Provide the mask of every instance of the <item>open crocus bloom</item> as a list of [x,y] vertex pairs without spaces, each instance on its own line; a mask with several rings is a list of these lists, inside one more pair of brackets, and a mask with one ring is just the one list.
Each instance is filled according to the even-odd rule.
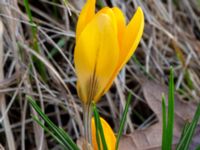
[[92,101],[98,101],[101,96],[109,89],[112,84],[114,79],[122,68],[132,55],[137,47],[141,38],[143,32],[144,24],[144,17],[142,9],[138,6],[136,13],[127,25],[126,25],[124,16],[122,12],[119,8],[115,7],[113,8],[105,7],[96,13],[95,12],[95,0],[87,0],[87,1],[80,14],[77,25],[76,34],[76,43],[74,55],[75,67],[77,75],[77,89],[79,96],[85,104],[89,104]]
[[[116,138],[114,134],[114,133],[109,125],[104,119],[100,117],[100,119],[104,133],[105,140],[107,145],[108,150],[115,150]],[[91,126],[92,130],[92,142],[93,148],[94,150],[98,150],[98,147],[96,139],[96,130],[94,118],[92,118]],[[101,147],[102,149],[102,144]]]

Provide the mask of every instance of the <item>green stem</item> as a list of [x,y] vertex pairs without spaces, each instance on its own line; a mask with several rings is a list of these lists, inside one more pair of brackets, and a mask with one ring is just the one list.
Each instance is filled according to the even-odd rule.
[[90,148],[92,145],[91,130],[91,123],[92,111],[92,107],[91,103],[89,104],[83,104],[83,108],[84,110],[83,114],[84,124],[84,134],[86,145],[85,143],[86,147],[86,150],[90,149]]

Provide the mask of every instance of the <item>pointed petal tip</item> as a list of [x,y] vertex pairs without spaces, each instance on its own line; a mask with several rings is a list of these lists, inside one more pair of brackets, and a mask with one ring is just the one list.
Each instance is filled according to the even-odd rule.
[[138,5],[137,11],[143,12],[141,7],[139,6]]
[[77,24],[76,29],[76,41],[77,41],[80,35],[83,30],[93,17],[95,14],[95,6],[96,0],[87,0],[80,13]]
[[[137,14],[141,19],[141,21],[144,22],[144,14],[142,8],[139,6],[137,9],[135,14]],[[143,24],[144,24],[145,23],[143,23]]]
[[142,8],[139,6],[136,11],[136,13],[140,14],[140,16],[144,18],[144,14]]

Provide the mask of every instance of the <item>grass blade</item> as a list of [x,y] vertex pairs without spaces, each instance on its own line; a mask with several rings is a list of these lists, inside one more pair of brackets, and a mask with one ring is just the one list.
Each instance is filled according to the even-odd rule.
[[162,123],[162,150],[165,150],[166,147],[165,147],[167,140],[166,142],[167,138],[166,136],[167,134],[166,130],[167,126],[167,124],[166,120],[167,122],[166,118],[167,120],[166,115],[166,106],[165,101],[166,103],[166,98],[163,94],[162,96],[162,120],[163,118]]
[[200,150],[200,146],[199,144],[195,150]]
[[[50,52],[49,54],[48,52],[48,59],[53,59],[53,58],[59,51],[55,46]],[[65,38],[61,38],[56,44],[57,44],[59,48],[61,48],[65,45],[66,41],[66,39]]]
[[[77,146],[70,137],[63,129],[59,128],[44,114],[40,108],[30,96],[27,96],[27,98],[29,102],[36,111],[45,122],[48,126],[46,130],[49,129],[47,130],[51,131],[53,135],[57,137],[55,140],[56,140],[60,143],[61,140],[63,144],[71,150],[79,150],[79,148]],[[39,124],[40,126],[41,124],[37,121]],[[42,127],[44,127],[43,124]],[[58,138],[59,140],[59,141],[57,140]]]
[[200,104],[199,104],[195,113],[195,117],[194,115],[192,122],[188,125],[187,124],[187,128],[185,132],[185,133],[180,140],[178,146],[177,145],[177,150],[187,150],[189,147],[189,145],[191,141],[193,136],[199,120],[200,118]]
[[93,102],[93,108],[95,121],[95,125],[98,130],[98,132],[100,135],[103,148],[103,150],[107,150],[108,149],[107,146],[105,138],[103,129],[100,119],[98,111],[95,104]]
[[167,123],[166,134],[167,132],[166,139],[167,143],[166,144],[166,149],[169,150],[172,148],[173,139],[173,135],[174,121],[174,72],[172,66],[170,69],[170,78],[169,89],[168,104],[168,116]]
[[120,125],[119,130],[117,137],[116,145],[115,149],[118,150],[119,141],[121,137],[124,127],[126,121],[127,115],[129,109],[128,109],[130,105],[132,99],[132,95],[129,93],[125,108],[123,113],[122,118],[120,121]]
[[36,116],[33,116],[33,120],[37,122],[45,131],[49,134],[57,141],[58,141],[58,143],[62,145],[65,150],[68,150],[69,148],[70,147],[66,147],[66,145],[58,138],[57,137],[57,136],[52,133],[54,132],[52,132],[45,126],[43,124]]
[[96,131],[96,137],[98,148],[98,150],[101,150],[101,143],[98,130],[99,129],[99,125],[97,117],[94,117],[95,121]]
[[167,108],[165,103],[166,101],[166,99],[164,95],[162,97],[162,115],[163,119],[162,124],[163,122],[162,129],[162,150],[170,150],[172,149],[173,137],[174,119],[174,76],[173,69],[171,66],[170,71],[169,89],[168,104],[168,109],[166,112],[166,108]]
[[183,137],[186,133],[186,132],[188,129],[190,125],[190,123],[188,122],[186,122],[183,129],[181,133],[181,135],[180,139],[184,138]]
[[[24,4],[27,15],[28,15],[29,21],[32,25],[31,25],[33,41],[33,49],[38,53],[40,53],[40,50],[37,37],[37,27],[34,23],[33,21],[31,12],[28,0],[24,0]],[[34,56],[32,56],[32,59],[34,63],[35,64],[37,69],[41,76],[44,81],[48,80],[47,79],[47,76],[45,68],[45,66],[39,59]]]

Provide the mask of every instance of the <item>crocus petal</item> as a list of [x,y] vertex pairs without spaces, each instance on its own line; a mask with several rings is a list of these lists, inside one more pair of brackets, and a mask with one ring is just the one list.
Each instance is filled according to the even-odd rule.
[[117,22],[118,36],[118,40],[120,48],[121,49],[122,40],[123,34],[125,30],[126,25],[125,24],[125,18],[122,12],[119,8],[115,7],[111,9],[113,10],[111,11],[113,11]]
[[[109,150],[115,150],[116,138],[113,131],[112,130],[108,123],[102,118],[100,118],[100,119],[104,133],[105,139],[108,149]],[[98,150],[98,147],[96,139],[96,130],[94,118],[92,118],[91,126],[92,132],[92,140],[93,148],[94,150]],[[102,148],[102,145],[101,146]]]
[[128,61],[135,51],[139,43],[142,36],[143,31],[144,27],[144,17],[142,9],[139,6],[134,16],[131,20],[127,27],[126,26],[125,32],[123,36],[122,47],[120,51],[120,59],[116,68],[116,69],[106,87],[103,94],[108,91],[113,82],[113,81],[119,72],[127,61]]
[[87,0],[87,1],[82,10],[79,16],[76,29],[76,42],[79,37],[81,33],[85,27],[94,16],[95,14],[95,4],[96,0]]
[[95,16],[85,28],[82,32],[76,44],[74,56],[75,66],[78,80],[78,84],[77,89],[80,96],[84,103],[88,103],[92,101],[92,100],[97,101],[105,87],[107,83],[111,77],[117,65],[119,58],[119,50],[117,38],[117,34],[114,28],[116,23],[107,15],[102,13]]
[[117,33],[118,31],[117,27],[119,27],[117,25],[117,21],[114,13],[111,8],[107,7],[102,8],[99,12],[98,10],[97,16],[99,14],[105,14],[109,16],[112,20],[114,22],[116,22],[114,25],[114,31],[115,29]]
[[144,15],[142,10],[139,6],[134,16],[131,20],[126,28],[123,38],[122,45],[122,49],[120,55],[119,68],[121,69],[127,61],[128,61],[135,51],[139,43],[143,33],[144,25]]

